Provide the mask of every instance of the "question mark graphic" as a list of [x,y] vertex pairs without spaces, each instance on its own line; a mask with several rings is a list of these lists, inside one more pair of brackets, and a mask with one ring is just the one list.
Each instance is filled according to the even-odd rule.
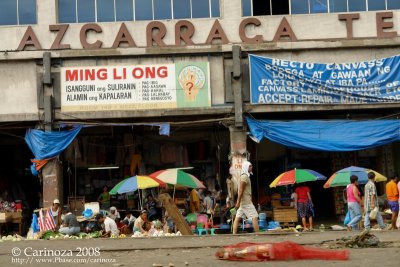
[[189,94],[191,94],[191,91],[194,85],[193,82],[187,82],[186,85],[187,86],[189,87]]

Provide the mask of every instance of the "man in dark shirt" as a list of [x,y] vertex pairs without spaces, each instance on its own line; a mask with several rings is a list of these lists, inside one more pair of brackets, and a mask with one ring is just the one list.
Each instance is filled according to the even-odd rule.
[[75,215],[71,213],[69,207],[65,207],[63,210],[64,220],[63,218],[63,223],[59,230],[60,233],[68,235],[74,235],[79,233],[80,231],[80,226]]

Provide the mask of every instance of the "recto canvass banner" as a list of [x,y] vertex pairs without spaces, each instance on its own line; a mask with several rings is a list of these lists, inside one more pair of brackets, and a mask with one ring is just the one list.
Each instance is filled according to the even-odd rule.
[[116,66],[90,67],[67,67],[61,68],[61,112],[111,110],[161,109],[193,107],[211,107],[209,72],[209,62],[183,62],[174,64],[152,65]]
[[341,64],[337,63],[319,64],[276,59],[249,55],[251,104],[360,104],[394,102],[400,102],[400,56],[361,62],[347,63]]

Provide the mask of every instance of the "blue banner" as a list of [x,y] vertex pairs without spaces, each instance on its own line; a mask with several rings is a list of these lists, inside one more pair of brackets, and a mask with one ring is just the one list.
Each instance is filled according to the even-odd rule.
[[346,63],[330,63],[326,64],[301,62],[269,58],[252,55],[249,56],[251,104],[362,104],[375,103],[400,102],[400,56],[395,56],[388,58],[360,62]]

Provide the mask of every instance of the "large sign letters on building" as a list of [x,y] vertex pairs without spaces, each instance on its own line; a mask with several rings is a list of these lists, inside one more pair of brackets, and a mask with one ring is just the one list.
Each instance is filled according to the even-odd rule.
[[395,56],[388,58],[360,62],[346,63],[341,64],[337,63],[319,64],[276,59],[250,55],[249,60],[250,72],[251,104],[360,104],[394,102],[400,102],[400,56]]
[[111,110],[161,109],[174,108],[207,107],[211,107],[209,72],[209,62],[186,62],[182,63],[155,65],[141,65],[90,67],[69,67],[61,68],[61,94],[62,104],[61,108],[62,112]]

